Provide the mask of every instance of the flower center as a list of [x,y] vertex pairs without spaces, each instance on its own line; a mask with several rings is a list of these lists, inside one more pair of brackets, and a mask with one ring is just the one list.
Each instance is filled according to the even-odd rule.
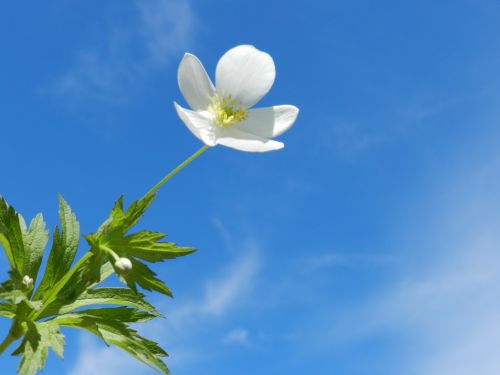
[[211,97],[211,102],[208,106],[207,110],[212,114],[212,120],[215,125],[224,128],[232,128],[238,123],[243,121],[248,118],[248,114],[243,106],[235,99],[230,96],[226,96],[217,93]]

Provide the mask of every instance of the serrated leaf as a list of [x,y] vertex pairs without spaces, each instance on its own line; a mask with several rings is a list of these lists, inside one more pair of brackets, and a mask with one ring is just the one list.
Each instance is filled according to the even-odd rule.
[[6,255],[8,259],[10,266],[13,268],[17,267],[15,260],[14,255],[11,248],[10,243],[8,239],[4,233],[8,230],[3,226],[3,225],[0,221],[0,246],[3,248]]
[[12,291],[0,293],[0,299],[3,300],[7,300],[11,302],[16,305],[27,299],[27,297],[25,293],[20,290],[12,290]]
[[105,258],[109,256],[106,252],[114,251],[115,256],[128,258],[132,264],[132,271],[125,276],[117,270],[120,279],[133,290],[137,292],[137,285],[146,290],[159,292],[172,297],[170,289],[160,279],[156,278],[156,274],[143,263],[139,259],[151,262],[159,262],[167,259],[171,259],[189,254],[196,250],[192,248],[179,247],[174,243],[161,241],[166,235],[157,232],[145,231],[127,235],[127,231],[131,229],[138,221],[157,194],[152,193],[137,201],[133,202],[125,212],[123,206],[123,197],[119,198],[112,210],[109,218],[96,233],[84,237],[95,252]]
[[[55,229],[53,243],[46,270],[39,287],[31,301],[29,292],[31,283],[24,275],[35,279],[41,262],[43,250],[47,241],[47,234],[42,216],[37,214],[27,229],[22,217],[2,200],[0,204],[0,244],[4,247],[12,267],[10,280],[0,286],[0,299],[4,298],[6,302],[0,302],[0,316],[13,318],[20,328],[12,337],[25,336],[14,354],[23,356],[18,370],[21,375],[33,375],[44,366],[50,348],[59,355],[63,355],[64,337],[59,331],[61,325],[88,330],[110,345],[116,345],[147,365],[168,374],[168,370],[162,358],[168,354],[154,342],[140,336],[128,324],[145,322],[161,314],[144,299],[144,295],[137,292],[137,285],[146,290],[153,290],[171,296],[170,290],[147,265],[140,261],[157,262],[192,253],[194,249],[177,247],[174,243],[162,242],[165,236],[160,233],[144,231],[133,234],[126,234],[140,219],[157,194],[153,193],[132,203],[125,212],[122,197],[117,201],[108,219],[95,234],[86,237],[92,249],[80,259],[76,267],[71,268],[78,247],[79,225],[68,204],[60,196],[60,226]],[[110,259],[117,259],[115,254],[101,246],[111,244],[117,248],[117,252],[131,258],[133,269],[123,280],[133,289],[117,288],[92,288],[111,274],[114,270]],[[108,305],[122,305],[119,307],[93,308],[82,310],[83,306]]]
[[151,367],[159,370],[166,374],[171,374],[161,358],[168,354],[155,343],[138,335],[136,331],[119,321],[111,318],[106,318],[81,314],[67,314],[54,319],[62,326],[65,326],[87,330],[101,339],[108,345],[115,345],[121,348],[142,362]]
[[27,328],[24,334],[24,338],[19,347],[15,349],[11,354],[15,356],[22,355],[27,350],[26,345],[29,345],[31,349],[31,354],[38,349],[41,339],[41,335],[39,331],[36,323],[29,321],[26,324]]
[[[98,323],[98,327],[101,335],[105,341],[118,347],[126,351],[140,361],[154,369],[158,369],[165,374],[169,375],[170,372],[165,363],[160,358],[168,355],[157,345],[157,344],[136,334],[130,337],[107,330],[107,326]],[[153,345],[156,347],[152,350]]]
[[20,273],[16,270],[12,269],[8,271],[10,278],[10,279],[5,281],[1,284],[0,285],[0,293],[12,291],[16,289],[21,289],[22,287],[22,277]]
[[134,308],[124,307],[115,307],[113,308],[101,308],[89,309],[76,312],[68,314],[60,315],[60,317],[64,319],[65,316],[70,316],[76,318],[85,318],[108,319],[125,323],[131,323],[144,322],[153,319],[156,315],[151,314],[145,311],[142,311]]
[[141,218],[156,196],[156,193],[151,193],[138,200],[131,203],[126,212],[124,212],[123,205],[123,195],[119,198],[111,212],[110,218],[113,218],[108,228],[108,232],[117,231],[120,233],[124,234],[134,226]]
[[[7,314],[10,315],[14,312],[14,317],[20,320],[24,320],[28,315],[35,311],[40,309],[42,305],[42,301],[30,301],[27,296],[23,291],[19,290],[12,290],[12,291],[0,293],[0,300],[4,300],[8,304],[3,308],[7,309]],[[9,305],[14,307],[12,308],[8,307]]]
[[24,257],[22,275],[28,275],[35,281],[42,259],[44,250],[48,240],[48,234],[42,214],[39,214],[31,221],[29,229],[27,229],[23,219],[19,215],[20,226],[22,233],[24,248]]
[[24,247],[22,233],[20,225],[19,216],[12,206],[9,206],[5,200],[0,196],[0,243],[4,249],[12,269],[22,272],[24,261]]
[[119,278],[126,283],[132,290],[137,291],[136,283],[142,288],[149,291],[155,290],[156,291],[171,297],[173,297],[171,290],[167,287],[163,281],[157,278],[155,273],[147,266],[143,263],[135,259],[131,259],[132,265],[133,266],[131,272],[127,275]]
[[85,236],[91,245],[93,245],[92,240],[95,235],[99,237],[104,233],[110,234],[117,233],[122,236],[138,222],[154,199],[157,193],[151,193],[136,201],[132,202],[126,211],[124,210],[123,201],[123,196],[120,196],[118,200],[115,203],[110,213],[109,217],[99,228],[95,234],[93,235]]
[[19,347],[13,353],[13,355],[22,355],[22,359],[18,368],[19,375],[35,375],[37,371],[43,369],[48,355],[48,349],[51,348],[58,356],[63,357],[64,337],[59,330],[59,325],[52,321],[40,323],[34,323],[27,321],[27,330],[23,340]]
[[63,334],[59,331],[59,326],[51,322],[47,322],[49,329],[48,334],[50,347],[53,352],[62,359],[64,358],[64,352],[65,338]]
[[3,302],[1,303],[0,304],[0,316],[12,319],[16,316],[16,312],[17,308],[15,304],[7,302]]
[[174,259],[180,256],[184,256],[194,252],[196,250],[192,248],[178,247],[175,243],[169,242],[161,242],[165,235],[157,232],[142,231],[123,237],[111,237],[106,245],[114,250],[121,256],[129,257],[131,256],[151,262],[158,262],[167,259]]
[[65,273],[69,270],[75,257],[79,242],[80,232],[79,224],[75,216],[70,207],[61,195],[59,195],[59,212],[61,231],[56,226],[53,237],[53,243],[44,275],[38,289],[35,293],[34,298],[39,299],[43,298],[44,294],[54,286],[56,282],[62,278]]
[[61,313],[67,313],[79,308],[90,305],[110,304],[130,306],[138,308],[148,312],[156,316],[162,316],[155,308],[153,305],[144,300],[144,295],[127,288],[98,288],[96,289],[89,289],[81,295],[72,303],[61,308],[59,312]]
[[[113,268],[109,262],[95,263],[95,256],[91,256],[74,274],[67,273],[59,282],[63,286],[57,292],[53,298],[46,297],[44,300],[44,305],[40,312],[35,316],[38,320],[58,313],[62,307],[74,303],[82,293],[91,288],[101,281],[105,279],[113,273]],[[56,284],[50,291],[58,290],[58,284]]]

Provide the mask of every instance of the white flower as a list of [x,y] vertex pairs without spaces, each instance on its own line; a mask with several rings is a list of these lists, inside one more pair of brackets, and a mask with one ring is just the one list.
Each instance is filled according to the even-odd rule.
[[258,152],[277,150],[284,147],[283,143],[272,140],[290,128],[294,123],[299,111],[295,106],[284,105],[255,109],[249,109],[254,105],[270,90],[275,78],[275,66],[271,56],[249,45],[241,45],[227,51],[218,62],[216,70],[216,86],[214,87],[203,66],[196,56],[186,53],[181,61],[178,71],[178,81],[180,89],[186,101],[193,110],[188,110],[174,103],[178,115],[192,133],[208,146],[222,145],[243,151]]
[[119,257],[116,261],[114,265],[118,272],[123,275],[127,275],[131,271],[133,266],[131,262],[128,258],[124,257]]

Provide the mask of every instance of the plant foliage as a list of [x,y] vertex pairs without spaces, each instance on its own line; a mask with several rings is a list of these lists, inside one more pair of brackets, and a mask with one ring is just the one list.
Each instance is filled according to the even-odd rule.
[[[50,349],[62,359],[65,341],[60,327],[75,328],[85,330],[100,338],[107,345],[115,345],[147,365],[169,375],[169,371],[163,360],[168,354],[156,343],[140,335],[129,325],[133,323],[142,323],[162,316],[153,305],[146,301],[145,295],[139,292],[139,288],[172,296],[170,289],[149,267],[147,263],[161,262],[191,253],[195,249],[176,246],[173,242],[164,242],[165,234],[143,230],[131,234],[131,229],[137,224],[155,197],[155,193],[151,193],[124,209],[122,196],[116,202],[108,218],[95,233],[84,237],[91,248],[74,264],[80,240],[80,225],[70,207],[63,198],[59,197],[59,212],[60,224],[54,229],[51,248],[41,280],[37,281],[42,260],[49,237],[42,214],[37,214],[28,227],[22,216],[0,196],[0,245],[4,250],[10,266],[9,278],[0,285],[0,316],[12,320],[12,325],[5,339],[0,345],[0,353],[4,352],[16,340],[21,342],[11,355],[21,356],[18,373],[22,375],[33,375],[43,368]],[[98,285],[114,273],[127,287],[104,287]],[[126,259],[131,268],[124,271],[117,259]]]

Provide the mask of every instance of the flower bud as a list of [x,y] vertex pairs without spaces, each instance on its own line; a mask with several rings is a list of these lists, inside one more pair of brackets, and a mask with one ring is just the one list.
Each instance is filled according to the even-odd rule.
[[119,273],[123,275],[127,275],[132,269],[132,263],[128,258],[124,257],[120,257],[114,264],[117,271]]
[[33,287],[33,277],[32,279],[29,275],[25,275],[22,280],[22,287],[24,290],[28,290],[28,291],[32,289]]

